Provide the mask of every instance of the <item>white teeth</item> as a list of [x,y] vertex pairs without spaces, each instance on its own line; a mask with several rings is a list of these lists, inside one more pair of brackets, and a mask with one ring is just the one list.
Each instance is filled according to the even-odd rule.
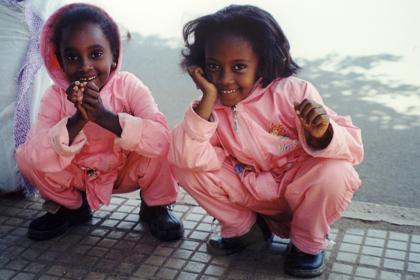
[[96,78],[96,76],[92,76],[90,77],[84,77],[80,78],[80,82],[81,81],[83,82],[88,81],[86,82],[91,81]]
[[236,92],[238,90],[235,89],[231,89],[233,90],[221,90],[222,94],[232,94]]

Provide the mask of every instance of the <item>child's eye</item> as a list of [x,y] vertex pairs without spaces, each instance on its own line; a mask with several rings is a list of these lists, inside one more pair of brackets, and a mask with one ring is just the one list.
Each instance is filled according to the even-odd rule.
[[215,72],[219,70],[220,70],[220,66],[216,64],[212,63],[210,63],[206,65],[208,71],[211,72]]
[[96,59],[102,56],[103,55],[103,51],[101,50],[96,50],[91,53],[91,57],[94,59]]
[[239,71],[243,70],[247,68],[247,65],[243,64],[236,64],[231,68],[235,71]]
[[65,58],[67,59],[65,60],[72,61],[77,61],[79,60],[79,56],[75,54],[67,54]]

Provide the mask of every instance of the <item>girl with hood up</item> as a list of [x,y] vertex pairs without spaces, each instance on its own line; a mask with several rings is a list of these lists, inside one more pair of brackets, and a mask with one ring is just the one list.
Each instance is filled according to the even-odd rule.
[[140,188],[142,201],[140,211],[140,219],[148,224],[154,236],[162,240],[174,240],[182,237],[183,229],[182,222],[172,214],[167,206],[175,201],[177,194],[176,183],[166,160],[166,156],[169,146],[169,128],[165,117],[159,110],[148,88],[136,77],[131,73],[119,71],[122,53],[119,34],[117,26],[107,13],[98,7],[86,4],[70,4],[59,9],[48,19],[43,28],[41,38],[41,54],[47,69],[54,83],[47,91],[42,98],[38,117],[27,138],[26,142],[19,147],[16,153],[16,159],[21,173],[35,186],[46,201],[44,205],[48,213],[31,221],[28,231],[28,237],[37,240],[49,239],[64,233],[69,227],[89,220],[91,216],[91,208],[98,209],[101,204],[109,204],[112,193],[121,193],[133,191]]

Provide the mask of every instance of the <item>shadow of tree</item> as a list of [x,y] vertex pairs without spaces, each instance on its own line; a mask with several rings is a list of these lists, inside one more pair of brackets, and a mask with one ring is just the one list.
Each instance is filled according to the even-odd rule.
[[[381,104],[380,99],[388,96],[398,102],[399,97],[414,95],[420,96],[420,88],[416,86],[389,79],[380,79],[370,76],[369,72],[382,63],[399,61],[401,57],[386,54],[359,57],[348,57],[340,58],[335,55],[331,55],[314,60],[301,60],[301,64],[304,70],[300,76],[305,79],[311,81],[318,89],[327,104],[340,114],[351,115],[354,123],[362,129],[365,151],[365,157],[363,163],[357,167],[364,186],[356,193],[355,199],[375,203],[384,203],[394,205],[402,205],[408,207],[418,207],[418,201],[413,197],[419,197],[420,193],[419,185],[420,175],[418,168],[420,164],[420,118],[418,114],[410,114],[415,107],[419,108],[419,104],[415,104],[402,114],[391,107]],[[363,72],[353,69],[364,68]],[[370,101],[366,99],[367,95],[371,97]]]
[[[328,105],[341,115],[351,115],[354,123],[362,129],[365,149],[365,160],[357,168],[364,185],[356,194],[356,199],[376,203],[418,207],[416,197],[420,197],[420,173],[417,169],[420,165],[420,132],[419,103],[397,110],[391,106],[389,100],[398,102],[399,98],[407,98],[414,95],[420,96],[420,88],[382,75],[376,74],[375,70],[383,64],[392,63],[401,63],[402,57],[390,54],[382,54],[354,57],[333,54],[315,59],[298,59],[304,70],[298,76],[313,83],[317,88]],[[201,94],[195,88],[188,75],[182,72],[179,66],[180,58],[180,46],[173,47],[170,41],[155,37],[143,37],[139,34],[134,33],[131,40],[125,43],[124,50],[123,69],[136,74],[151,90],[161,110],[167,117],[171,126],[182,120],[185,109],[191,100],[198,98]]]

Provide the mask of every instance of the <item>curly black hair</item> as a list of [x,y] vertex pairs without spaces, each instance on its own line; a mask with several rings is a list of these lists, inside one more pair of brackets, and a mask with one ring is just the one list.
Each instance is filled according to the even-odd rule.
[[260,8],[250,5],[230,5],[212,14],[203,16],[188,22],[184,25],[183,32],[183,36],[185,47],[181,53],[183,57],[181,62],[181,66],[184,70],[191,65],[196,65],[205,70],[205,47],[208,40],[215,39],[222,34],[231,34],[243,37],[251,42],[255,51],[259,58],[259,65],[258,74],[262,79],[262,85],[265,87],[275,79],[279,77],[287,77],[297,73],[300,68],[298,64],[293,60],[290,54],[290,46],[287,39],[279,25],[273,17],[266,11]]
[[64,29],[79,26],[80,24],[88,22],[98,24],[109,42],[115,63],[118,61],[120,46],[120,38],[118,28],[115,23],[105,11],[98,7],[92,5],[80,3],[75,4],[72,4],[60,14],[54,26],[54,31],[52,39],[56,52],[56,56],[61,64],[61,59],[59,51],[59,48],[62,37],[62,33]]

